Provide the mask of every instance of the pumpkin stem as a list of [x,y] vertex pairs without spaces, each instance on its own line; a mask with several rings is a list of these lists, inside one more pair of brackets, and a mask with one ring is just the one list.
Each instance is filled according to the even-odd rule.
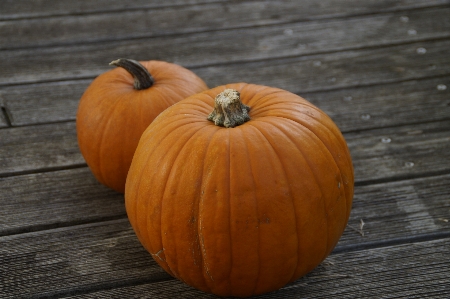
[[110,64],[115,66],[124,68],[126,70],[133,76],[134,80],[134,89],[139,90],[146,89],[150,87],[154,84],[154,80],[148,71],[142,64],[137,61],[130,59],[125,59],[121,58],[111,62]]
[[210,114],[207,119],[214,122],[214,124],[218,126],[222,126],[228,128],[232,128],[240,125],[250,120],[248,113],[250,108],[242,103],[240,99],[240,94],[237,90],[231,89],[226,89],[217,95],[215,99],[215,105],[214,109]]

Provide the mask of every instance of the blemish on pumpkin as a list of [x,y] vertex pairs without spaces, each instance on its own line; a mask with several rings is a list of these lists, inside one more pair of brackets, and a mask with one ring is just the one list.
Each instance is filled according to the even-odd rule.
[[161,250],[160,250],[155,254],[151,253],[153,254],[150,255],[158,257],[158,259],[159,259],[164,262],[166,261],[162,258],[161,258],[160,254],[163,253],[164,249],[163,247]]

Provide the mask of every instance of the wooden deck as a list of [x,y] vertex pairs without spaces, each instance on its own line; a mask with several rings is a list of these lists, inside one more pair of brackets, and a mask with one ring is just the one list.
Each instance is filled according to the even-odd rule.
[[313,272],[278,291],[258,298],[450,298],[450,0],[305,0],[301,1],[231,0],[97,1],[84,0],[36,1],[0,1],[0,205],[0,298],[216,298],[189,287],[167,275],[141,246],[128,223],[122,196],[95,182],[78,149],[75,128],[75,113],[82,92],[97,75],[111,68],[107,63],[121,57],[143,60],[163,60],[183,65],[202,77],[210,87],[240,81],[279,87],[301,95],[328,113],[344,133],[354,161],[356,184],[354,202],[349,224],[334,252]]

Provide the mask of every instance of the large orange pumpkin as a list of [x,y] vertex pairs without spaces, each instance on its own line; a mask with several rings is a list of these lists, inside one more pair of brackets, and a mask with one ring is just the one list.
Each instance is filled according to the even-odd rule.
[[127,59],[120,59],[110,63],[119,67],[102,74],[95,79],[87,89],[80,100],[76,121],[79,148],[88,165],[96,178],[102,183],[119,192],[124,192],[126,177],[136,148],[142,133],[147,127],[162,111],[179,101],[189,96],[208,89],[203,80],[190,71],[178,65],[160,61],[149,61],[139,62]]
[[134,156],[126,184],[125,200],[128,217],[140,241],[162,268],[175,277],[196,288],[222,296],[249,296],[276,290],[306,274],[323,261],[336,245],[346,226],[351,209],[354,181],[352,162],[347,145],[339,129],[327,115],[309,102],[294,94],[275,88],[241,83],[217,87],[185,99],[163,112],[144,132]]

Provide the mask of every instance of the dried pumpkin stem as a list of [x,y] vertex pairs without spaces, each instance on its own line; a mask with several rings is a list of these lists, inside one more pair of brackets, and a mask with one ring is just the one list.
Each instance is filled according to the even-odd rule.
[[228,128],[232,128],[240,125],[250,120],[248,113],[250,108],[242,103],[240,99],[240,94],[237,90],[231,89],[226,89],[215,97],[215,105],[214,109],[208,117],[207,119],[214,122],[214,124],[218,126],[222,126]]
[[137,61],[129,59],[120,58],[111,62],[110,64],[115,66],[124,68],[126,70],[133,76],[134,80],[134,89],[139,90],[146,89],[150,87],[154,84],[154,79],[148,71],[142,64]]

